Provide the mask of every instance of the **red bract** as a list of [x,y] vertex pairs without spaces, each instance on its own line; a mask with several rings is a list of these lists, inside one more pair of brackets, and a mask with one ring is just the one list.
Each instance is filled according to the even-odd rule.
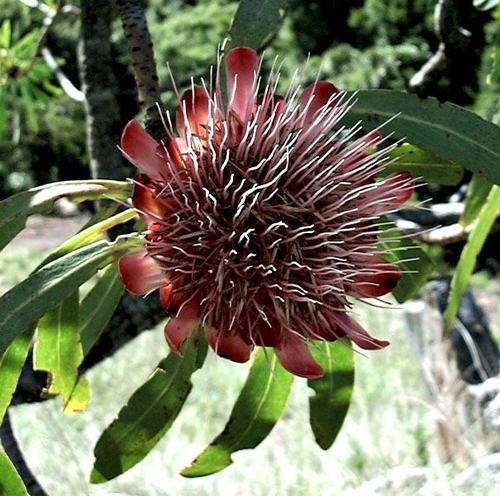
[[300,88],[293,84],[284,96],[274,94],[278,78],[274,73],[261,93],[257,53],[245,46],[230,51],[225,60],[227,75],[227,103],[222,97],[218,66],[213,87],[193,86],[180,97],[176,118],[177,135],[170,120],[165,124],[167,137],[160,144],[151,138],[135,120],[126,125],[122,138],[122,151],[144,174],[137,177],[133,204],[148,225],[145,250],[121,258],[120,269],[124,284],[134,294],[144,294],[159,288],[164,307],[175,312],[164,330],[171,349],[177,351],[200,323],[205,325],[208,341],[217,354],[237,362],[247,361],[254,346],[272,346],[284,367],[298,376],[317,378],[324,373],[307,350],[309,340],[335,340],[345,335],[366,350],[386,346],[388,342],[376,340],[348,316],[351,298],[379,297],[391,291],[401,277],[397,267],[385,262],[377,245],[378,227],[374,221],[400,207],[413,193],[413,181],[409,175],[399,173],[380,181],[375,178],[387,163],[387,147],[380,150],[383,139],[378,131],[356,138],[360,128],[346,130],[338,125],[352,104],[330,82],[318,82],[306,88],[300,97]]

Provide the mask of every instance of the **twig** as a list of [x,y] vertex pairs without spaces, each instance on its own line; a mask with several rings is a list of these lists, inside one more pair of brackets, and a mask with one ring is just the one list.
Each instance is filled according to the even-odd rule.
[[19,0],[24,4],[32,8],[36,8],[45,15],[42,32],[37,42],[37,47],[27,67],[22,72],[27,75],[32,69],[36,61],[37,57],[41,54],[47,65],[53,72],[60,86],[67,95],[74,100],[82,103],[85,99],[85,94],[73,85],[73,84],[60,68],[49,49],[45,45],[49,32],[52,27],[61,14],[72,14],[79,13],[80,9],[70,5],[66,5],[66,0],[60,0],[57,4],[56,9],[52,9],[45,4],[36,0]]
[[47,494],[38,482],[32,473],[27,464],[19,447],[12,428],[9,414],[8,411],[0,428],[0,438],[4,449],[6,453],[16,469],[19,475],[23,481],[30,496],[47,496]]
[[27,74],[31,71],[46,42],[49,32],[51,28],[61,13],[64,6],[66,0],[59,0],[55,9],[53,10],[49,9],[49,11],[46,15],[43,21],[43,27],[40,35],[37,42],[36,48],[33,54],[29,64],[23,72]]
[[454,54],[458,51],[462,50],[470,41],[471,33],[460,26],[459,19],[458,9],[456,0],[439,0],[435,8],[435,31],[440,41],[437,50],[433,55],[410,80],[409,84],[410,88],[422,95],[427,94],[428,88],[437,82],[446,70]]
[[471,230],[471,226],[465,227],[458,223],[451,225],[438,228],[433,230],[415,234],[415,239],[430,245],[438,245],[442,246],[461,241],[466,240]]
[[50,51],[47,47],[41,49],[41,53],[45,61],[48,66],[53,72],[58,82],[61,87],[69,97],[76,101],[81,102],[85,101],[85,96],[83,92],[74,86],[72,82],[69,79],[59,67],[55,59]]
[[[55,11],[50,7],[44,3],[37,0],[18,0],[22,3],[26,5],[31,8],[35,8],[39,10],[44,14],[49,15]],[[61,13],[65,15],[76,15],[74,16],[80,15],[80,8],[76,6],[72,5],[64,5],[62,9]]]

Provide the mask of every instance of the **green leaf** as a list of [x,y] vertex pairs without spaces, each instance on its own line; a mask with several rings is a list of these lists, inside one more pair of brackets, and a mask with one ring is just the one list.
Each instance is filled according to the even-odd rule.
[[254,448],[263,441],[273,428],[283,412],[293,383],[293,375],[286,371],[279,363],[273,351],[259,348],[255,355],[254,361],[244,386],[231,413],[230,418],[224,430],[192,463],[189,467],[184,468],[180,475],[187,477],[199,477],[208,475],[221,471],[232,463],[231,455],[236,451]]
[[[84,312],[85,326],[80,325],[80,332],[83,346],[87,346],[86,353],[103,330],[123,292],[123,286],[119,278],[116,265],[112,264],[103,271],[103,275],[81,304]],[[10,403],[31,344],[31,340],[35,331],[35,326],[29,326],[26,331],[17,337],[8,348],[4,356],[0,360],[0,424]],[[77,234],[45,259],[34,272],[46,265],[51,261],[64,255],[71,249],[76,250],[93,241],[89,236],[81,237]],[[80,408],[80,406],[67,406],[68,410]],[[73,392],[71,401],[77,393]],[[81,404],[81,400],[77,398],[76,401]]]
[[342,121],[345,125],[352,126],[362,119],[362,126],[368,130],[376,128],[390,119],[395,117],[383,127],[384,135],[393,132],[395,138],[404,139],[422,149],[426,150],[476,173],[481,173],[492,182],[500,184],[500,128],[472,112],[451,103],[441,103],[435,98],[420,99],[418,96],[392,90],[367,90],[356,93],[357,102]]
[[16,60],[16,63],[25,62],[29,62],[31,58],[34,54],[37,48],[37,44],[40,36],[40,29],[31,29],[29,32],[13,44],[11,44],[11,48],[10,53],[12,57]]
[[80,377],[73,390],[69,399],[64,407],[64,413],[71,414],[77,413],[81,413],[86,410],[91,400],[91,390],[90,385],[88,381],[85,377]]
[[77,201],[100,199],[126,200],[131,194],[131,185],[125,182],[106,180],[90,180],[86,181],[68,181],[48,184],[19,193],[0,202],[0,250],[4,248],[25,226],[27,218],[31,215],[47,213],[51,210],[55,201],[63,197],[71,197]]
[[35,322],[64,299],[92,276],[100,269],[112,263],[127,252],[135,250],[144,242],[136,235],[119,237],[114,243],[103,241],[98,242],[70,253],[50,263],[30,276],[22,282],[3,295],[0,299],[0,356],[2,356],[11,342],[31,324]]
[[416,296],[421,287],[425,284],[434,271],[435,266],[433,262],[421,247],[410,239],[406,238],[401,239],[402,233],[396,230],[393,224],[380,223],[381,232],[379,239],[379,245],[380,249],[385,251],[383,258],[389,262],[395,264],[401,272],[402,277],[392,292],[397,301],[401,303]]
[[490,10],[500,5],[500,0],[473,0],[473,4],[478,10],[485,11]]
[[445,185],[457,185],[461,180],[463,176],[463,168],[447,160],[445,160],[432,153],[420,149],[408,143],[405,143],[393,150],[390,154],[390,158],[397,158],[397,161],[387,166],[381,175],[382,178],[395,172],[406,171],[410,173],[415,177],[422,177],[425,181]]
[[124,292],[124,288],[119,275],[117,264],[112,264],[105,269],[97,282],[82,301],[80,309],[80,334],[84,357],[86,356],[98,339],[106,327],[114,312]]
[[5,86],[0,86],[0,140],[3,140],[6,131],[7,125],[7,92]]
[[241,0],[237,11],[234,18],[229,32],[231,40],[230,47],[245,46],[258,50],[262,48],[269,42],[279,29],[283,21],[288,0]]
[[34,350],[34,369],[49,373],[50,379],[48,391],[48,395],[61,395],[63,399],[63,404],[66,405],[70,398],[78,379],[78,369],[83,359],[83,353],[80,340],[78,323],[79,301],[78,290],[75,290],[58,305],[42,317],[38,325]]
[[328,449],[334,442],[341,428],[349,408],[354,384],[354,358],[350,343],[347,339],[342,339],[332,343],[324,342],[315,343],[315,347],[311,346],[311,351],[316,361],[323,367],[325,373],[322,378],[307,381],[309,386],[316,393],[309,399],[310,423],[317,444],[323,449]]
[[29,496],[27,491],[21,478],[18,474],[14,466],[4,451],[0,447],[0,496]]
[[0,48],[9,49],[11,44],[11,36],[12,34],[11,23],[10,19],[5,19],[2,23],[2,25],[0,31]]
[[92,483],[101,483],[113,479],[138,463],[145,457],[169,429],[178,415],[192,387],[190,376],[202,366],[207,352],[207,345],[200,331],[184,345],[182,357],[172,353],[160,363],[152,375],[132,396],[126,406],[122,408],[117,419],[103,432],[95,448],[95,464],[90,479]]
[[493,185],[486,179],[483,176],[475,174],[469,184],[466,199],[464,211],[459,222],[464,226],[468,226],[475,220],[486,200]]
[[44,262],[45,264],[77,249],[95,242],[106,238],[107,231],[116,226],[137,217],[137,212],[133,209],[128,209],[109,218],[100,221],[82,230],[65,242],[49,256],[48,260]]
[[6,352],[0,359],[0,425],[1,425],[6,412],[16,388],[22,369],[27,357],[31,344],[31,340],[35,330],[34,326],[30,326],[11,343]]
[[463,249],[452,279],[448,299],[448,304],[444,316],[444,324],[445,330],[449,331],[452,327],[464,294],[476,263],[477,258],[496,219],[500,214],[500,186],[494,186],[491,190],[485,203],[480,211],[476,221],[467,241]]
[[110,204],[102,207],[91,217],[89,219],[81,228],[82,231],[98,223],[107,219],[116,213],[120,207],[119,203],[114,202]]
[[19,82],[19,87],[21,94],[23,104],[27,119],[28,126],[33,133],[38,133],[39,128],[37,114],[35,107],[34,100],[30,90],[30,83],[25,79],[20,81]]

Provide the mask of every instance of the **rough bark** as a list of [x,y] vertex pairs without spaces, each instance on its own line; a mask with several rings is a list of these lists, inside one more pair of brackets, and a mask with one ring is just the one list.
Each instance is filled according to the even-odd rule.
[[82,88],[85,94],[85,105],[87,126],[87,142],[92,178],[123,179],[123,164],[121,155],[116,145],[119,141],[121,123],[117,98],[118,88],[117,82],[112,70],[111,39],[111,0],[85,0],[81,6],[81,39],[78,50]]
[[161,102],[161,94],[154,56],[153,45],[149,31],[142,0],[116,0],[116,4],[121,20],[128,46],[128,50],[137,86],[140,104],[145,112],[145,124],[148,131],[155,139],[160,140],[165,136],[157,104]]

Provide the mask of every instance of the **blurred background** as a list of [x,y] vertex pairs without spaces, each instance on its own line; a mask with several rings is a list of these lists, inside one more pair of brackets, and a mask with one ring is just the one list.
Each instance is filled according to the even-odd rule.
[[[211,357],[201,372],[195,373],[193,393],[173,428],[146,459],[119,479],[97,487],[87,483],[95,440],[131,394],[151,372],[151,366],[167,353],[160,326],[138,324],[138,328],[153,328],[119,349],[113,359],[98,359],[88,374],[94,394],[90,409],[80,416],[63,416],[57,400],[20,404],[10,409],[12,424],[29,467],[49,495],[302,495],[306,494],[403,495],[494,495],[500,481],[500,393],[498,370],[500,329],[499,230],[494,228],[483,250],[457,325],[451,340],[440,337],[440,313],[448,279],[465,241],[461,239],[429,244],[426,250],[437,266],[436,275],[415,301],[385,311],[363,304],[357,308],[362,322],[376,336],[391,341],[390,348],[358,357],[355,395],[345,426],[333,447],[325,453],[316,445],[308,427],[307,398],[310,393],[304,381],[297,381],[283,419],[258,449],[235,455],[235,464],[220,474],[201,480],[184,479],[177,474],[221,429],[245,376],[246,368]],[[0,0],[0,198],[49,181],[96,177],[126,178],[134,174],[116,149],[121,129],[129,119],[141,113],[132,68],[118,14],[111,2]],[[409,91],[462,105],[500,125],[500,81],[494,64],[500,64],[500,6],[494,1],[437,0],[291,0],[281,29],[266,47],[265,65],[270,68],[276,55],[282,64],[282,87],[286,88],[296,67],[304,67],[305,81],[313,81],[318,72],[344,90],[382,88]],[[167,62],[180,88],[190,85],[190,78],[206,76],[215,59],[217,45],[225,38],[239,2],[224,0],[148,0],[145,5],[156,57],[162,102],[171,112],[175,103]],[[26,277],[48,251],[78,230],[91,210],[62,201],[56,216],[32,218],[26,230],[0,255],[0,293]],[[419,190],[419,200],[433,199],[423,219],[407,214],[405,220],[425,228],[458,223],[471,177],[467,172],[457,186],[426,185]],[[104,162],[87,143],[94,117],[106,124],[104,139],[112,151]],[[102,53],[96,80],[87,79],[92,53]],[[92,26],[93,45],[88,42]]]

